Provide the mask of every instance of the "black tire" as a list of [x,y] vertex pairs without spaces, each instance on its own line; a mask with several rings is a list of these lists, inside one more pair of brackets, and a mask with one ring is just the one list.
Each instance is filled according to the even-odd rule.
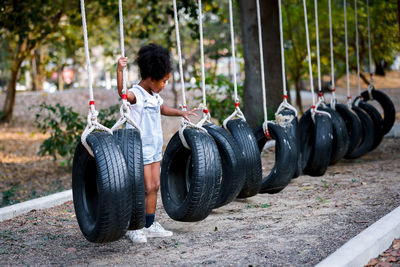
[[349,159],[353,159],[358,158],[364,155],[370,151],[374,143],[375,132],[374,125],[370,116],[364,111],[360,108],[355,106],[351,107],[360,119],[362,127],[362,133],[363,131],[362,139],[360,144],[352,153],[345,156],[345,158]]
[[383,119],[380,114],[378,110],[373,106],[363,101],[358,102],[358,107],[365,111],[370,117],[371,118],[374,125],[374,131],[375,135],[374,138],[374,142],[370,150],[371,151],[378,147],[379,145],[382,141],[384,136],[383,127]]
[[314,118],[315,124],[312,118],[310,110],[307,110],[301,118],[299,124],[301,139],[301,147],[302,159],[303,173],[312,176],[321,176],[325,173],[330,162],[332,148],[333,134],[333,129],[331,119],[326,115],[316,113]]
[[340,115],[345,122],[348,135],[349,139],[349,144],[347,152],[344,157],[346,158],[346,156],[351,154],[360,144],[361,143],[363,134],[361,122],[358,116],[351,110],[347,107],[347,105],[337,103],[335,106],[335,109]]
[[132,181],[132,188],[131,192],[132,196],[132,212],[129,225],[128,230],[136,230],[145,227],[145,192],[144,181],[143,158],[141,137],[139,130],[130,128],[132,129],[121,129],[114,131],[113,135],[116,139],[122,150],[128,170],[129,177]]
[[72,181],[73,199],[75,211],[79,226],[85,238],[91,242],[100,243],[115,241],[121,238],[125,233],[128,227],[132,208],[131,191],[132,185],[128,175],[127,167],[121,150],[112,135],[104,132],[96,132],[88,135],[87,141],[94,153],[95,157],[90,156],[86,149],[81,142],[77,145],[73,160]]
[[279,112],[279,114],[285,115],[289,115],[294,116],[294,118],[291,123],[292,127],[287,130],[291,130],[291,136],[295,138],[296,138],[296,148],[298,155],[298,162],[297,167],[293,175],[293,179],[297,178],[301,175],[302,171],[302,164],[300,146],[300,135],[298,123],[298,119],[294,111],[289,109],[285,109]]
[[[383,121],[383,133],[384,135],[388,133],[391,129],[392,128],[395,121],[396,114],[395,107],[388,95],[387,95],[383,92],[379,90],[374,89],[371,91],[372,97],[373,95],[373,100],[375,100],[379,103],[382,108],[384,112]],[[364,101],[371,101],[370,96],[368,92],[368,90],[361,92],[361,95]]]
[[221,185],[218,199],[214,208],[217,208],[229,203],[237,197],[241,190],[245,181],[245,176],[243,162],[243,156],[239,145],[229,132],[223,128],[213,124],[208,124],[203,126],[214,139],[217,145],[221,159],[222,175]]
[[[291,131],[291,125],[287,127],[282,127],[274,123],[268,123],[268,128],[271,138],[276,141],[275,150],[275,163],[270,173],[262,180],[262,184],[259,193],[266,193],[273,194],[282,191],[290,182],[297,167],[298,162],[296,138]],[[262,141],[265,145],[267,139],[264,134],[263,126],[258,126],[255,131],[255,135],[259,145]]]
[[245,198],[253,196],[257,194],[261,188],[262,178],[262,168],[261,159],[256,139],[250,127],[247,122],[242,119],[236,119],[228,121],[227,127],[234,138],[235,138],[239,145],[243,154],[243,160],[245,172],[245,182],[241,191],[237,197],[240,198]]
[[167,145],[162,162],[161,171],[161,194],[164,208],[169,216],[174,220],[186,222],[193,222],[205,219],[210,213],[215,205],[219,195],[219,189],[221,181],[221,162],[217,146],[213,138],[208,134],[202,131],[191,128],[185,128],[184,133],[185,138],[191,150],[186,149],[180,139],[177,131]]
[[333,137],[332,150],[330,162],[330,165],[337,163],[341,159],[346,155],[348,150],[349,144],[349,138],[345,122],[340,115],[340,114],[328,106],[321,106],[317,109],[327,112],[331,115],[331,119],[333,128]]

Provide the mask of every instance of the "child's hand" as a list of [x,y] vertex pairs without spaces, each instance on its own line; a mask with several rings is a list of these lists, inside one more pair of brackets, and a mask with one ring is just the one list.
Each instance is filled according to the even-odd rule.
[[189,115],[193,116],[197,116],[195,117],[199,116],[194,112],[199,110],[199,108],[195,108],[190,111],[183,111],[183,113],[182,117],[188,121],[190,121],[189,116]]
[[124,67],[125,69],[127,65],[127,57],[121,57],[118,59],[117,70],[119,71],[123,71]]

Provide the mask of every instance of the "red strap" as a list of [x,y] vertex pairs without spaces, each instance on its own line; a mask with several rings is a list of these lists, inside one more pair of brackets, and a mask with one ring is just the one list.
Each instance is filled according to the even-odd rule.
[[235,102],[235,108],[238,108],[240,104],[240,102]]
[[264,133],[267,139],[271,138],[270,134],[268,130],[269,129],[265,129]]
[[91,100],[93,101],[89,101],[89,106],[94,105],[95,105],[95,101]]
[[322,91],[321,93],[320,91],[318,94],[318,97],[322,97],[323,95]]
[[335,88],[334,88],[330,91],[335,92]]
[[122,99],[128,100],[127,99],[127,94],[122,94]]
[[183,106],[184,109],[187,109],[187,106]]
[[206,107],[206,109],[203,109],[203,111],[205,114],[209,113],[209,111]]
[[313,104],[311,108],[314,109],[317,107],[314,105]]
[[287,100],[288,99],[287,95],[283,95],[283,98]]
[[347,99],[350,100],[351,100],[351,96],[348,96]]

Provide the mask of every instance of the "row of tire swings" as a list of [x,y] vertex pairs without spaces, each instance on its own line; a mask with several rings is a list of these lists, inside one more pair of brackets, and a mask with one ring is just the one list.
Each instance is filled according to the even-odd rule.
[[[283,100],[276,113],[276,121],[268,121],[265,88],[259,0],[256,0],[257,10],[264,119],[264,123],[253,132],[240,109],[237,93],[235,52],[232,7],[233,3],[229,0],[234,97],[234,112],[224,120],[223,127],[213,124],[206,103],[201,0],[198,1],[203,104],[203,117],[196,125],[182,118],[179,130],[171,139],[166,148],[161,166],[161,194],[164,208],[171,218],[178,221],[193,222],[205,219],[213,209],[223,206],[236,198],[246,198],[261,193],[277,193],[284,189],[291,181],[302,173],[310,175],[322,175],[328,165],[337,162],[341,157],[356,158],[375,148],[393,125],[395,113],[393,104],[385,94],[373,88],[372,81],[368,90],[360,94],[352,106],[349,98],[347,105],[337,104],[333,88],[331,106],[325,104],[321,93],[317,105],[313,96],[313,107],[303,115],[298,124],[296,109],[287,102],[282,27],[281,4],[279,0],[279,10],[282,65]],[[129,230],[142,229],[145,224],[145,199],[142,152],[140,129],[130,116],[126,93],[126,71],[123,75],[123,93],[119,121],[110,129],[97,122],[98,112],[95,108],[92,84],[92,74],[88,43],[84,0],[80,0],[90,100],[87,125],[76,148],[73,163],[72,183],[74,206],[79,227],[85,238],[91,242],[102,243],[118,240]],[[276,143],[275,164],[267,177],[262,177],[262,166],[260,154],[266,142],[273,139]],[[182,93],[182,108],[187,110],[183,73],[176,0],[173,0],[177,45]],[[120,39],[121,55],[125,57],[123,25],[122,0],[119,1]],[[367,104],[367,100],[378,100],[384,111],[384,119],[371,105]],[[310,68],[310,80],[312,80],[308,27],[306,18],[307,45]],[[130,123],[134,129],[118,129],[126,122]],[[333,72],[332,32],[331,28],[332,78]],[[305,0],[303,0],[305,19],[307,15]],[[347,44],[347,28],[346,24],[346,48]]]

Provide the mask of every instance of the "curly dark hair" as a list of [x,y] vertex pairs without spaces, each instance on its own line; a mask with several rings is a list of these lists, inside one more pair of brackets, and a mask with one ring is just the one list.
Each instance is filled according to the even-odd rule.
[[169,51],[165,48],[157,44],[151,43],[140,48],[136,61],[139,67],[140,71],[141,78],[144,79],[150,77],[157,81],[160,80],[168,74],[171,73],[172,69],[171,59]]

